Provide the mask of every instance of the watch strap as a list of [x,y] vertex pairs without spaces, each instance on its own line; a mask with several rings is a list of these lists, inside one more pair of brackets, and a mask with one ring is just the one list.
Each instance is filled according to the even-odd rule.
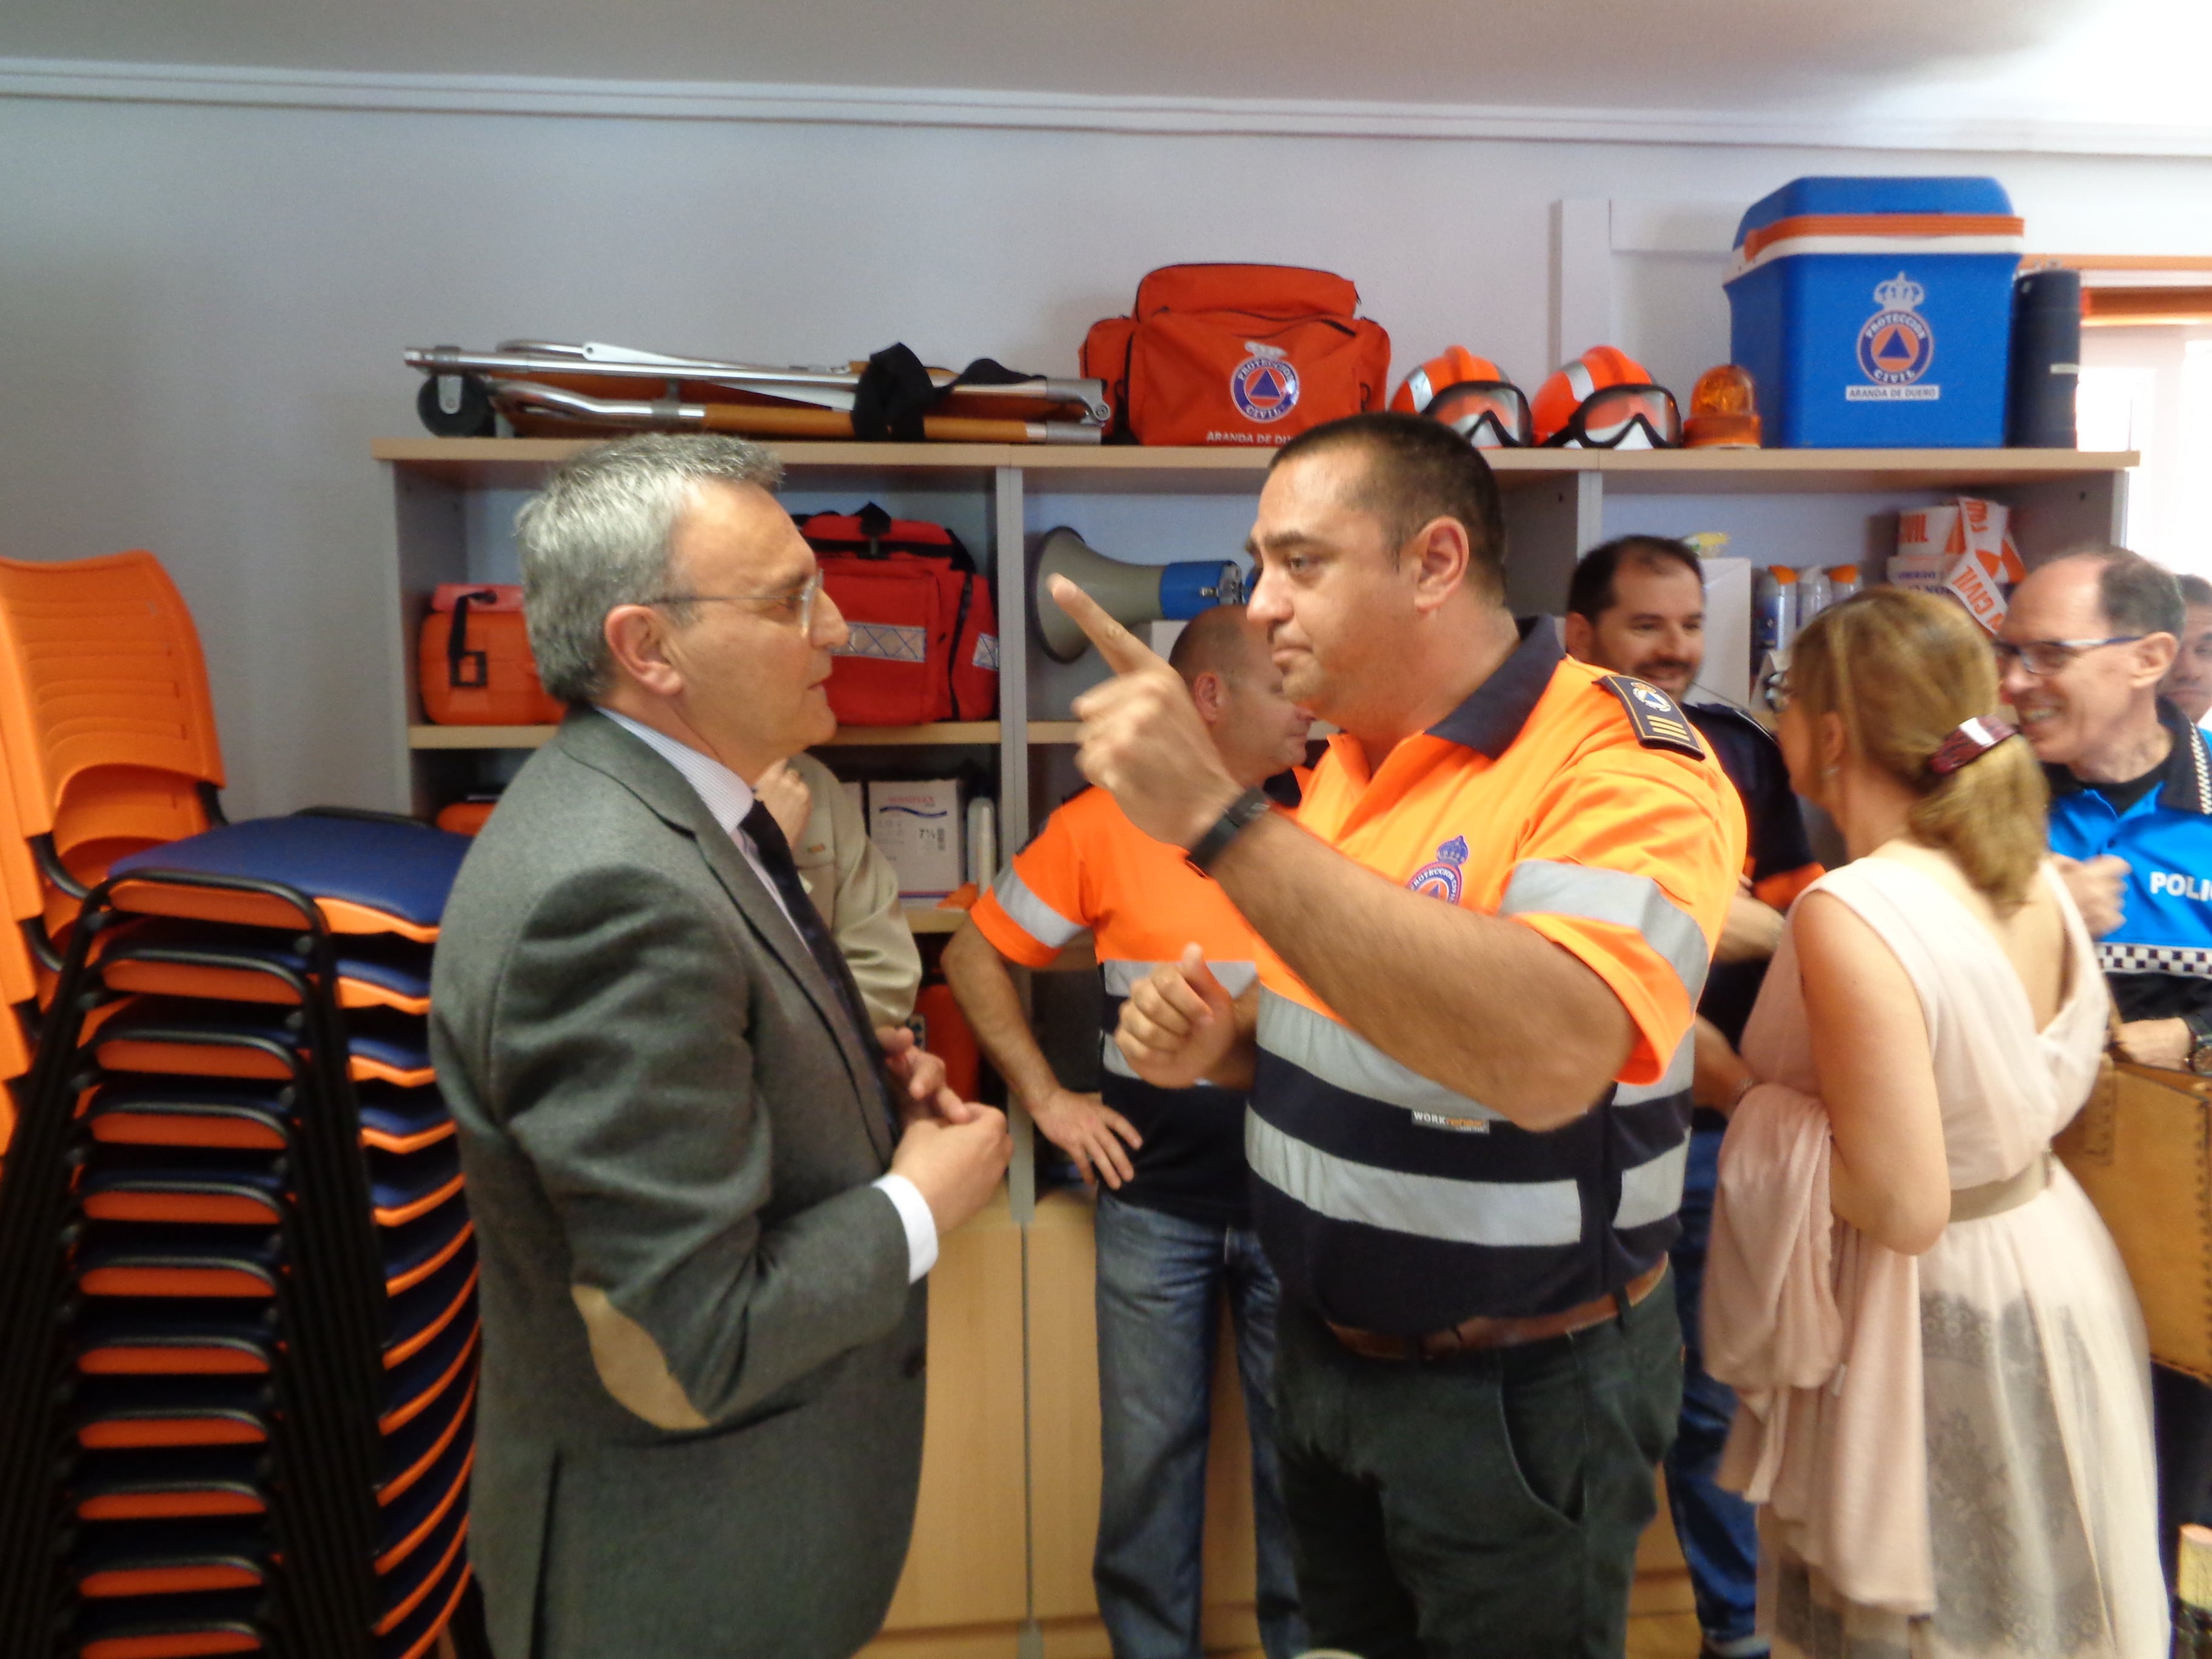
[[1260,788],[1249,788],[1239,795],[1186,854],[1187,861],[1202,874],[1210,874],[1212,866],[1230,845],[1249,824],[1273,809],[1273,800]]

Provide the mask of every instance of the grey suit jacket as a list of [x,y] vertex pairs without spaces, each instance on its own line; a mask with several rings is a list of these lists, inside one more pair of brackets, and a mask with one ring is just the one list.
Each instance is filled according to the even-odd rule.
[[866,1043],[775,900],[681,775],[613,721],[581,710],[523,768],[468,856],[446,909],[434,971],[432,1038],[440,1080],[455,1116],[481,1258],[484,1351],[470,1541],[499,1659],[826,1659],[851,1653],[878,1628],[908,1544],[920,1463],[925,1305],[895,1205],[869,1184],[889,1166],[893,1133]]

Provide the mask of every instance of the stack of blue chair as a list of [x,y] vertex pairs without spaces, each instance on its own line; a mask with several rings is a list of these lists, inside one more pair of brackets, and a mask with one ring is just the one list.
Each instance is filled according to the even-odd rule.
[[453,1136],[428,1056],[429,954],[466,839],[381,815],[316,812],[224,826],[123,858],[83,903],[45,1022],[0,1188],[0,1652],[12,1658],[166,1659],[214,1653],[266,1653],[282,1659],[419,1659],[448,1627],[464,1651],[479,1645],[465,1547],[478,1338],[476,1258]]

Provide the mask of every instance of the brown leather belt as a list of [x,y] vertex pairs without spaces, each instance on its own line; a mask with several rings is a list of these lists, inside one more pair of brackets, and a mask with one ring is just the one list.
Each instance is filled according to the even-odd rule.
[[1328,1328],[1347,1350],[1365,1358],[1404,1361],[1436,1359],[1458,1353],[1510,1347],[1573,1334],[1614,1319],[1646,1298],[1662,1281],[1668,1264],[1664,1259],[1615,1292],[1557,1313],[1524,1317],[1473,1317],[1455,1327],[1416,1337],[1398,1337],[1331,1323]]

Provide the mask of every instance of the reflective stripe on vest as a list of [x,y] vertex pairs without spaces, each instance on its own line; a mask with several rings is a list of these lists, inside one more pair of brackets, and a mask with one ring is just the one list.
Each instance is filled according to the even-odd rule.
[[1443,1242],[1491,1247],[1574,1246],[1583,1235],[1580,1190],[1572,1179],[1535,1182],[1484,1182],[1392,1171],[1353,1162],[1307,1145],[1247,1111],[1246,1154],[1255,1176],[1309,1210],[1334,1221],[1358,1224]]
[[1064,945],[1085,930],[1083,925],[1065,916],[1036,896],[1010,863],[994,884],[994,896],[1015,924],[1041,944],[1056,948]]
[[1676,972],[1693,1004],[1702,990],[1711,952],[1696,921],[1674,904],[1651,878],[1619,871],[1542,860],[1527,860],[1515,866],[1499,907],[1498,915],[1542,914],[1567,915],[1636,930]]

